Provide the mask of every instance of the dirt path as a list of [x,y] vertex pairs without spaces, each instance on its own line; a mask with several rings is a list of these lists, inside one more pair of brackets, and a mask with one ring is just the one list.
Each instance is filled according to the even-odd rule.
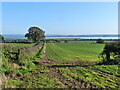
[[38,62],[36,63],[39,65],[91,65],[96,63],[94,62],[83,62],[79,61],[67,62],[60,62],[52,60],[45,58],[44,58]]

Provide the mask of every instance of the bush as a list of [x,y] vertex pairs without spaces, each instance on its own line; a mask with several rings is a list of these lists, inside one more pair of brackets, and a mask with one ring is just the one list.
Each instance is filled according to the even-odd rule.
[[66,41],[65,39],[64,43],[68,43],[67,39]]
[[0,34],[0,42],[3,42],[4,41],[4,37]]
[[101,54],[100,53],[100,57],[104,58],[103,59],[103,62],[106,61],[110,62],[109,61],[112,59],[109,57],[113,57],[113,59],[119,61],[120,59],[120,42],[109,42],[111,43],[106,43],[104,48]]
[[101,43],[101,44],[105,43],[105,40],[98,38],[100,39],[97,39],[96,43]]
[[35,56],[37,55],[38,51],[42,48],[43,44],[44,43],[38,43],[40,44],[30,47],[21,47],[23,48],[12,45],[3,45],[2,48],[2,54],[3,58],[2,61],[5,62],[10,62],[19,64],[24,65],[26,64],[28,60],[29,60]]

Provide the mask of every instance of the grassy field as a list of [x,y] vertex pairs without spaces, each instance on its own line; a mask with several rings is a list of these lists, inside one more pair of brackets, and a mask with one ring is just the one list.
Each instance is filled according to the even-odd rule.
[[100,59],[99,60],[98,55],[102,52],[104,45],[105,44],[91,44],[93,43],[88,41],[86,42],[87,41],[84,42],[82,41],[78,43],[47,43],[46,46],[47,50],[46,51],[48,60],[49,59],[54,60],[62,62],[77,61],[99,61]]
[[10,45],[18,47],[29,47],[34,46],[34,42],[33,44],[29,44],[17,43],[0,43],[0,45]]

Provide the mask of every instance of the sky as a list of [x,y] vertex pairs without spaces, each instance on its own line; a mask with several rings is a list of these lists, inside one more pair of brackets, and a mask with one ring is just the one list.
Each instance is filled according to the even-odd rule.
[[33,26],[36,26],[40,28],[46,32],[46,34],[62,34],[67,35],[86,34],[113,33],[118,33],[118,3],[116,2],[3,2],[2,5],[2,34],[23,34],[27,33],[29,28]]

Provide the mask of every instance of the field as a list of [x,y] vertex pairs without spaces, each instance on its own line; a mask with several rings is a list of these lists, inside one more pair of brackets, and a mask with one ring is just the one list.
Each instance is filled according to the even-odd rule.
[[[51,69],[55,72],[51,74],[53,75],[53,76],[57,78],[58,75],[59,75],[60,78],[57,80],[61,80],[65,85],[66,82],[68,87],[78,88],[82,87],[80,88],[90,88],[90,87],[94,88],[92,87],[97,88],[101,88],[99,87],[104,88],[108,87],[110,88],[114,88],[118,87],[119,81],[120,80],[118,75],[120,74],[118,74],[118,70],[118,66],[116,65],[112,65],[114,66],[110,65],[106,66],[104,65],[98,66],[100,65],[96,65],[92,66],[77,66],[71,67],[73,66],[69,67],[70,66],[63,67],[65,66],[61,67],[63,66],[56,68]],[[56,74],[57,76],[55,76]]]
[[29,44],[17,43],[0,43],[0,45],[10,45],[16,47],[27,47],[34,46],[34,42],[33,44]]
[[[88,88],[100,88],[119,89],[120,87],[119,88],[120,82],[119,84],[120,78],[119,80],[120,75],[119,71],[120,69],[119,65],[95,65],[95,63],[93,65],[89,65],[89,61],[90,62],[98,62],[102,59],[97,58],[102,51],[104,47],[104,44],[97,44],[93,41],[70,41],[72,42],[64,43],[65,42],[59,43],[45,43],[44,48],[33,52],[36,53],[32,58],[29,58],[28,52],[24,53],[25,55],[24,57],[26,56],[26,63],[23,64],[25,65],[22,65],[15,61],[10,61],[12,60],[6,57],[9,55],[6,50],[5,52],[4,50],[3,61],[3,65],[0,70],[1,74],[3,77],[2,79],[3,83],[1,87],[6,88]],[[33,44],[26,44],[20,43],[22,44],[14,43],[4,43],[13,48],[17,48],[15,50],[18,48],[25,47],[32,47],[35,45]],[[83,65],[83,63],[79,65],[77,63],[73,64],[69,63],[71,62],[75,62],[76,61],[84,62],[88,63],[88,65]],[[23,57],[23,62],[25,62],[25,61]],[[29,59],[27,59],[28,56]]]
[[61,62],[77,61],[83,61],[88,62],[92,61],[96,62],[101,60],[98,58],[99,54],[102,52],[104,45],[105,44],[92,44],[92,42],[86,41],[88,42],[83,42],[73,43],[75,42],[71,43],[47,43],[46,46],[46,50],[47,48],[46,53],[48,54],[46,54],[48,59],[49,59]]
[[108,89],[117,88],[115,89],[119,88],[119,84],[120,78],[119,80],[120,74],[118,72],[118,68],[120,68],[116,65],[103,65],[85,66],[65,66],[59,65],[61,66],[45,66],[47,67],[39,66],[35,67],[37,68],[32,68],[31,70],[23,68],[21,71],[21,69],[17,69],[17,75],[13,80],[9,80],[6,84],[7,87],[11,87],[9,86],[20,88],[110,88]]

